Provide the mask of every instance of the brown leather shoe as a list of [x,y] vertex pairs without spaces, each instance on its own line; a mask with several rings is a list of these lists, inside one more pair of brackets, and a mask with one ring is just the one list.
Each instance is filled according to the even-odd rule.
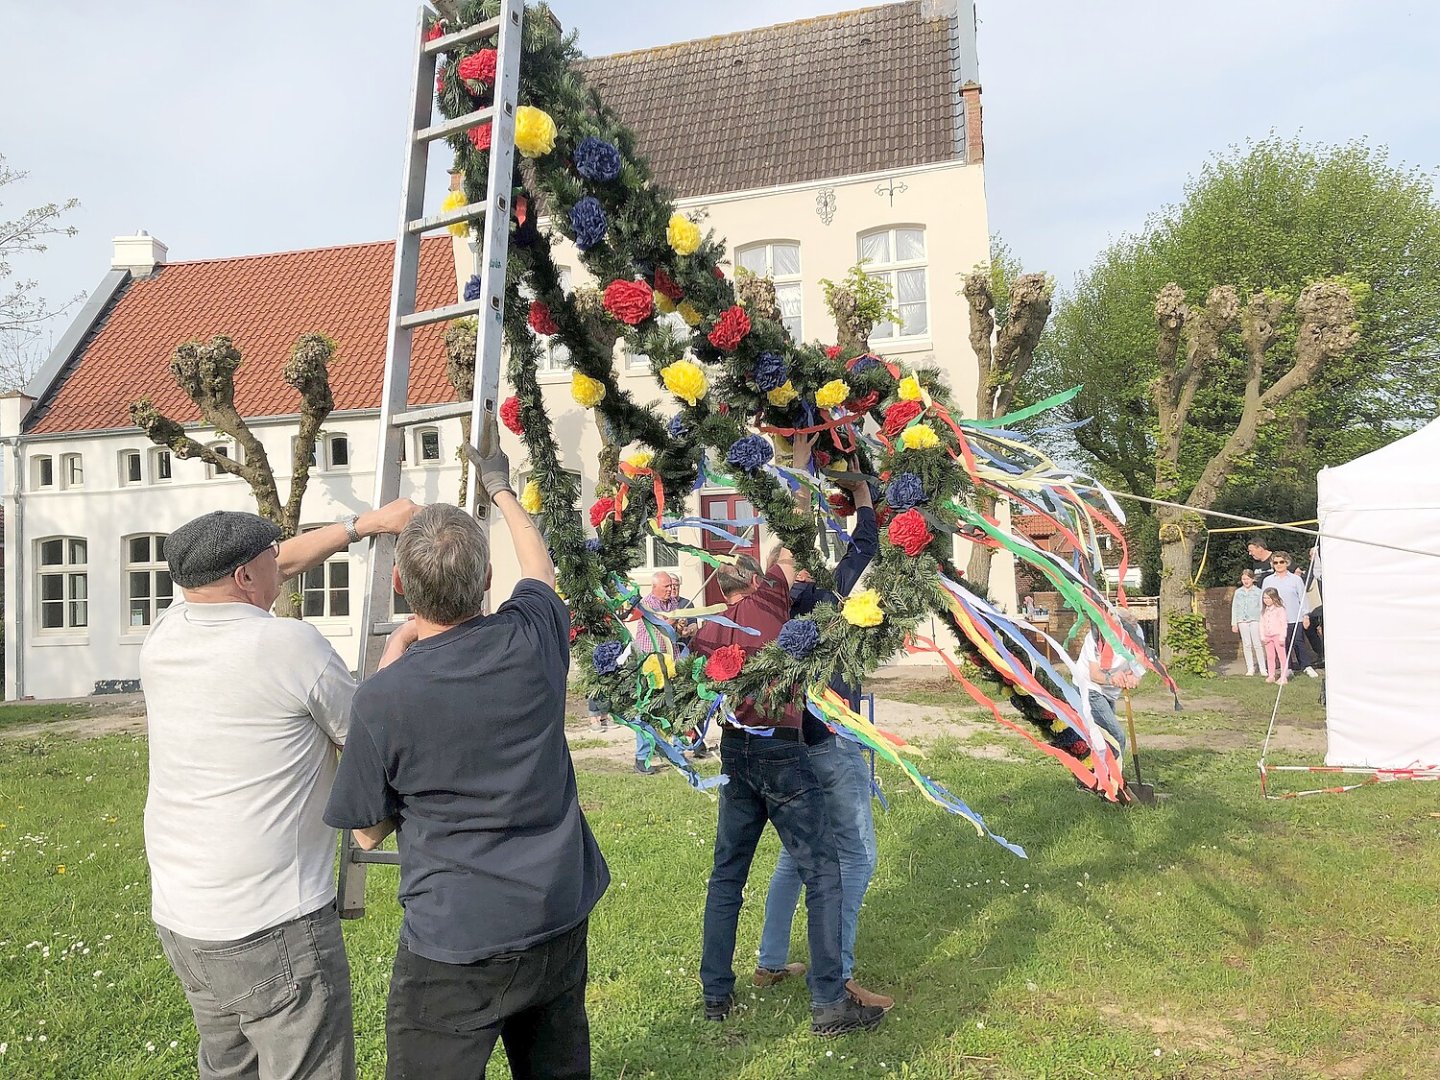
[[788,963],[783,969],[773,970],[757,967],[752,978],[753,985],[759,988],[771,987],[793,976],[804,976],[807,970],[805,963]]
[[846,982],[845,988],[848,995],[853,1001],[863,1006],[877,1007],[888,1012],[895,1004],[893,997],[874,992],[863,987],[852,978]]

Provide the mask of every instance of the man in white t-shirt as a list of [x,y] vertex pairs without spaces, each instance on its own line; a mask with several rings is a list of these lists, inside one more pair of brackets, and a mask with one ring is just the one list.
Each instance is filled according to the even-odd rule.
[[[141,648],[140,667],[148,717],[149,777],[144,831],[152,885],[152,914],[164,950],[187,994],[199,1034],[198,1067],[201,1080],[353,1078],[355,1074],[349,971],[334,902],[336,831],[324,825],[323,814],[345,738],[355,682],[341,658],[312,625],[268,614],[284,583],[368,534],[398,533],[417,510],[407,499],[280,542],[280,528],[254,514],[218,511],[193,520],[168,535],[164,552],[173,579],[185,596],[159,616]],[[414,630],[396,631],[388,648],[401,652]]]

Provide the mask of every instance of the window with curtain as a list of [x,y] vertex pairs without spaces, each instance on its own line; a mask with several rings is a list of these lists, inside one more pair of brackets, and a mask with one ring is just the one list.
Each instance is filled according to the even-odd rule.
[[88,544],[82,537],[45,537],[36,542],[37,558],[37,595],[39,599],[39,627],[42,632],[84,628],[88,626]]
[[124,596],[127,628],[134,631],[152,626],[159,613],[169,607],[173,600],[173,585],[164,555],[165,534],[146,534],[126,538],[123,542],[125,555]]
[[870,335],[872,340],[922,337],[928,334],[928,295],[925,238],[923,227],[895,227],[862,234],[859,238],[858,253],[868,275],[885,282],[891,287],[893,298],[892,308],[899,314],[899,321],[876,324]]
[[802,293],[800,247],[798,243],[786,241],[769,241],[740,247],[736,253],[736,265],[760,277],[769,277],[775,284],[777,303],[781,312],[783,323],[792,340],[798,342],[802,341]]

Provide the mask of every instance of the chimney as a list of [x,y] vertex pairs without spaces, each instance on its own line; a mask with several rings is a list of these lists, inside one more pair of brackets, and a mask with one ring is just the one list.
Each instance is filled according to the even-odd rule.
[[927,20],[953,18],[957,16],[959,5],[958,0],[921,0],[921,18]]
[[112,260],[112,269],[128,270],[134,278],[149,278],[159,266],[165,265],[168,249],[165,244],[152,237],[144,230],[139,230],[135,236],[118,236],[113,239],[114,250]]

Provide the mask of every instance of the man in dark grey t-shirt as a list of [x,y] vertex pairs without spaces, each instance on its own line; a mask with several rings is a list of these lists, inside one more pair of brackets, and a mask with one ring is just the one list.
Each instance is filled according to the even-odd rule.
[[498,1039],[502,1039],[515,1076],[582,1079],[591,1076],[586,1002],[588,915],[610,882],[605,862],[581,811],[564,729],[570,629],[567,610],[554,590],[554,569],[543,540],[509,486],[509,463],[499,451],[481,463],[480,478],[506,524],[522,573],[511,597],[492,615],[480,614],[491,571],[485,535],[473,518],[451,505],[426,507],[407,527],[397,543],[395,584],[415,613],[407,651],[360,686],[353,701],[350,734],[324,819],[332,826],[353,829],[359,843],[368,849],[398,830],[404,915],[387,1011],[387,1077],[427,1080],[481,1075]]

